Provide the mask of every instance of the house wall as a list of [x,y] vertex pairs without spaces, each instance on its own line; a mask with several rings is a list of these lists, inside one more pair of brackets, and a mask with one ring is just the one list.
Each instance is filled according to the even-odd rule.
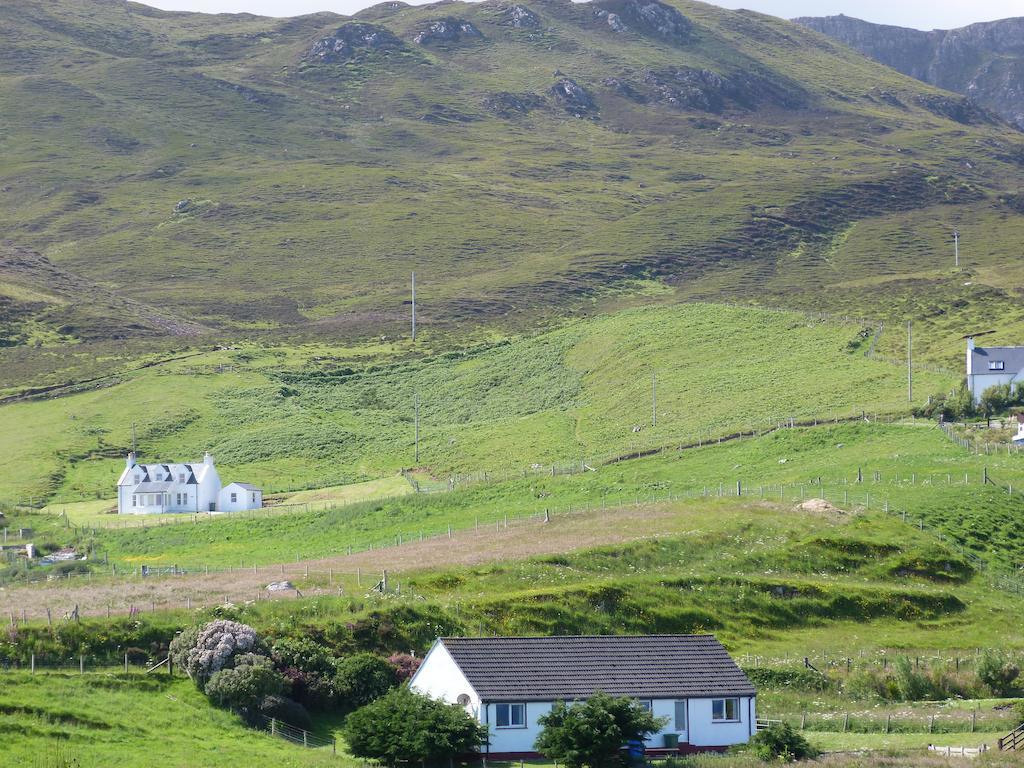
[[[675,699],[652,699],[652,712],[655,717],[667,717],[668,721],[664,728],[650,737],[646,742],[647,748],[663,748],[665,734],[677,734],[680,743],[708,749],[746,743],[755,730],[756,717],[755,700],[751,697],[739,697],[739,720],[735,722],[717,722],[712,720],[712,699],[686,699],[687,713],[685,728],[677,729],[675,721]],[[496,704],[488,703],[479,720],[489,727],[490,736],[489,752],[512,755],[535,752],[534,744],[542,729],[537,720],[552,709],[552,702],[526,702],[526,727],[506,728],[497,728]]]
[[1006,371],[999,373],[975,373],[967,376],[968,390],[972,393],[975,403],[979,402],[984,391],[993,386],[1011,383],[1019,380],[1019,372]]
[[221,483],[218,475],[211,464],[202,475],[202,480],[197,478],[198,484],[195,488],[198,498],[198,508],[191,511],[207,512],[216,510],[221,488]]
[[465,694],[469,696],[471,702],[466,707],[467,713],[476,718],[480,713],[480,698],[447,650],[441,642],[435,642],[410,682],[411,688],[432,698],[450,703],[457,703],[460,695]]
[[[262,508],[262,491],[252,491],[235,484],[231,484],[220,490],[217,506],[217,510],[223,512],[232,512]],[[236,493],[236,502],[231,502],[231,493]]]

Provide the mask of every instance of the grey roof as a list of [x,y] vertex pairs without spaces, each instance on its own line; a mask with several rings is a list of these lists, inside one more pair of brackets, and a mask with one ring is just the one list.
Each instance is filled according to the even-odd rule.
[[648,636],[559,636],[549,637],[441,638],[443,644],[483,701],[548,701],[588,697],[599,690],[611,695],[644,698],[680,698],[725,695],[754,696],[755,688],[713,635],[652,635]]
[[261,489],[254,485],[247,483],[237,482],[233,482],[228,485],[236,485],[246,490],[253,491],[260,491]]
[[1024,369],[1024,347],[975,347],[972,353],[972,370],[974,374],[989,374],[988,364],[989,360],[1002,360],[1005,366],[1003,371],[998,373],[1016,373]]
[[174,483],[163,481],[155,482],[151,481],[149,482],[143,482],[136,486],[133,491],[135,493],[159,493],[169,491],[172,487]]

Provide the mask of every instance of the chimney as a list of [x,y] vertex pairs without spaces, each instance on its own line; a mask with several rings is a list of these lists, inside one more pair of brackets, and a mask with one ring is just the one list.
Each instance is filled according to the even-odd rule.
[[209,452],[205,452],[203,460],[204,465],[212,466],[214,462],[213,458]]
[[136,454],[133,452],[129,452],[126,457],[126,465],[129,470],[136,465]]
[[975,343],[973,337],[969,337],[967,340],[967,347],[968,351],[973,351],[975,348]]

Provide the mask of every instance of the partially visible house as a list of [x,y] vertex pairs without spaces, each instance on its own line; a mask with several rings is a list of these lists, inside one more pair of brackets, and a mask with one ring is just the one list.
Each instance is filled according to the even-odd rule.
[[1024,414],[1016,414],[1015,418],[1018,425],[1016,434],[1012,439],[1012,443],[1015,445],[1024,445]]
[[226,512],[231,512],[262,508],[262,490],[251,484],[235,482],[225,486],[220,490],[217,507],[217,511]]
[[[211,455],[206,453],[201,463],[137,464],[135,453],[129,453],[126,460],[126,466],[118,481],[118,514],[151,514],[193,512],[219,512],[219,503],[222,486]],[[228,512],[254,508],[262,506],[262,492],[248,485],[251,490]],[[258,503],[249,500],[256,497]]]
[[995,385],[1012,384],[1024,381],[1024,347],[977,347],[971,337],[967,341],[966,366],[967,389],[971,392],[974,402],[978,403],[984,391]]
[[542,729],[537,720],[550,711],[555,701],[583,700],[597,692],[635,698],[656,716],[668,718],[665,727],[646,742],[650,748],[668,746],[682,753],[703,750],[722,750],[747,741],[756,731],[756,690],[716,638],[710,635],[654,635],[650,636],[594,636],[438,638],[410,682],[412,688],[439,700],[459,704],[490,731],[489,743],[480,747],[488,758],[503,760],[536,757],[535,742]]

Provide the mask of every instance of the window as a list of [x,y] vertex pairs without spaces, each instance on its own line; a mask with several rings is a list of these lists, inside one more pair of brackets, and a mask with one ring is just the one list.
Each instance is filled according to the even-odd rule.
[[252,503],[255,504],[256,502],[256,494],[254,493],[252,493],[251,498]]
[[523,702],[518,704],[496,704],[496,727],[501,728],[526,728],[526,706]]
[[137,485],[140,481],[140,476],[137,472],[134,476],[134,481]]
[[231,493],[230,496],[230,501],[233,503],[237,502],[237,493]]
[[182,497],[181,493],[177,493],[176,496],[176,504],[180,506],[182,503]]
[[739,721],[739,698],[727,698],[725,699],[716,699],[712,700],[712,720],[719,722],[734,722]]
[[988,362],[988,369],[992,371],[1001,371],[1005,369],[1004,361],[998,360],[992,360]]
[[138,506],[137,500],[137,496],[133,494],[132,499],[132,504],[133,508]]
[[637,701],[640,707],[649,713],[653,712],[653,707],[652,700],[644,700],[642,699]]
[[687,730],[686,718],[687,710],[687,702],[683,700],[681,701],[675,701],[674,726],[674,730],[681,732]]
[[185,483],[185,477],[184,473],[179,473],[178,480],[179,483]]

